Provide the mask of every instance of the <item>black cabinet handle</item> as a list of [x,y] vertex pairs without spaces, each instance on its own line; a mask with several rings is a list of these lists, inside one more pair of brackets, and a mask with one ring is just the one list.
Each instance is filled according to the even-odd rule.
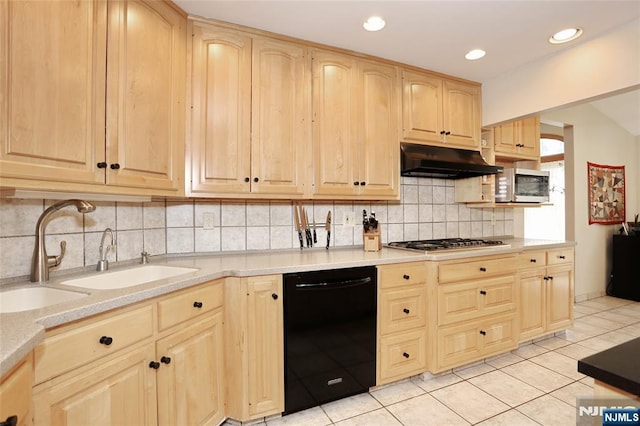
[[439,133],[442,135],[446,134],[445,133],[445,131],[443,130]]
[[485,267],[481,267],[478,269],[482,272],[486,272],[486,268]]
[[259,182],[259,178],[258,177],[254,177],[253,181],[256,183]]
[[406,308],[404,308],[403,311],[405,314],[409,314],[410,312],[410,310]]
[[543,278],[545,281],[549,280],[549,277],[548,276],[544,276]]
[[108,336],[102,336],[99,341],[99,343],[107,346],[111,345],[113,341],[113,338]]
[[149,363],[149,367],[156,370],[160,367],[160,363],[156,361],[152,361]]
[[120,169],[120,165],[118,163],[114,163],[110,165],[110,168],[114,170]]
[[487,294],[485,290],[480,290],[480,294],[482,295],[486,295]]
[[160,360],[160,362],[161,362],[165,364],[170,364],[171,360],[171,358],[170,357],[162,356]]
[[446,131],[445,134],[445,135],[449,135],[452,133],[450,131]]
[[482,330],[480,330],[480,334],[482,335],[486,335],[486,331]]
[[105,162],[98,162],[97,164],[97,168],[102,169],[100,168],[105,168],[107,167],[107,163]]
[[411,355],[406,352],[403,352],[403,356],[406,358],[409,358],[410,356]]
[[562,255],[557,256],[561,259],[565,259],[565,257],[566,256]]
[[0,426],[17,426],[18,418],[18,416],[14,415],[12,415],[5,420],[0,422]]
[[549,276],[547,277],[549,280],[553,280],[553,276]]
[[533,258],[531,259],[530,260],[531,263],[535,263],[538,261],[534,258]]
[[359,181],[355,181],[354,184],[355,186],[359,186],[360,184],[360,182]]
[[278,295],[275,293],[273,293],[272,296],[273,299],[276,300],[278,299]]
[[360,184],[361,186],[365,186],[366,184],[366,182],[365,181],[361,181]]
[[193,307],[197,308],[199,309],[203,307],[203,303],[197,301],[193,303]]
[[245,177],[244,180],[246,182],[250,182],[250,178],[249,177]]
[[404,274],[403,277],[403,279],[408,280],[410,279],[410,275]]

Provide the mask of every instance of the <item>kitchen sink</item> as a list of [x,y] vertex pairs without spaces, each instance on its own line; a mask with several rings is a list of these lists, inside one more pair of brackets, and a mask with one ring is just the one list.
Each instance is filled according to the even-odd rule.
[[20,312],[25,311],[38,309],[64,302],[81,298],[87,296],[87,294],[77,292],[44,287],[26,287],[0,292],[0,313]]
[[147,265],[139,267],[112,272],[98,273],[86,277],[64,281],[60,283],[65,285],[90,289],[104,290],[125,288],[143,284],[154,281],[178,276],[197,271],[197,269],[191,268],[160,265]]

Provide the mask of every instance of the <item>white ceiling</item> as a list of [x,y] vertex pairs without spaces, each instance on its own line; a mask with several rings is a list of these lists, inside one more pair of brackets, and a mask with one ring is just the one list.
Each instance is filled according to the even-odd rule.
[[[611,0],[590,1],[516,0],[505,1],[463,0],[434,1],[428,0],[341,1],[329,0],[262,1],[174,0],[178,5],[191,14],[225,21],[382,57],[482,83],[547,56],[571,48],[572,44],[554,45],[547,42],[550,34],[567,27],[580,26],[585,34],[572,45],[593,39],[618,26],[640,18],[640,0],[615,1]],[[373,15],[383,16],[388,25],[380,32],[372,33],[363,30],[362,24],[366,18]],[[475,47],[487,51],[485,58],[472,62],[464,59],[464,54]],[[617,105],[608,106],[605,99],[593,103],[597,108],[615,116]],[[636,103],[635,125],[639,128],[640,103]],[[626,105],[637,100],[637,96],[623,99]],[[640,134],[637,128],[631,134]]]

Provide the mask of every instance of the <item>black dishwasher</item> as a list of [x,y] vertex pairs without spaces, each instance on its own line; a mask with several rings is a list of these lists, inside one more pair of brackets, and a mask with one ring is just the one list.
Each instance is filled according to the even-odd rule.
[[288,274],[284,274],[285,409],[284,413],[288,414],[321,404],[364,392],[375,385],[376,359],[376,330],[377,284],[375,267],[359,267]]

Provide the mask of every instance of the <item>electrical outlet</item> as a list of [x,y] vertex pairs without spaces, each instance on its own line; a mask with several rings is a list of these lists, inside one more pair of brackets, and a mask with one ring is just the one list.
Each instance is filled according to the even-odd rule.
[[213,229],[214,227],[214,217],[215,219],[214,213],[209,212],[205,212],[204,214],[203,212],[203,229]]
[[343,226],[348,227],[354,227],[355,225],[355,212],[351,211],[349,212],[344,212],[343,215],[343,220],[342,222]]

